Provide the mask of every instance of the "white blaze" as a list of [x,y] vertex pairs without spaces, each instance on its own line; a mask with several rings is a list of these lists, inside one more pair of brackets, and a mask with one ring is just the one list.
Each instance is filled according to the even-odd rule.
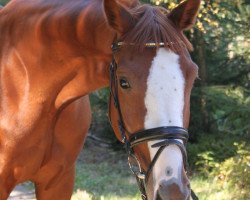
[[[144,124],[146,130],[147,129],[154,128],[164,126],[183,126],[183,116],[184,98],[184,94],[185,80],[181,71],[179,61],[179,56],[168,50],[164,48],[160,48],[157,52],[156,56],[153,61],[149,74],[147,82],[147,89],[145,99],[145,104],[147,111]],[[165,149],[161,154],[153,169],[154,186],[155,190],[158,188],[157,186],[161,180],[168,180],[172,178],[180,179],[180,171],[183,165],[181,152],[178,147],[174,145],[169,145],[171,146],[165,148]],[[150,153],[151,159],[153,158],[158,149],[159,148],[153,148],[150,146],[156,142],[149,142],[148,145]],[[169,176],[166,175],[166,169],[172,169],[171,175]]]

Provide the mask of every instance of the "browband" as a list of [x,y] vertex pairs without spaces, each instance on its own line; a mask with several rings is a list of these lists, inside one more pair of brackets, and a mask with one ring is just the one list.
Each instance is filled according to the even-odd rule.
[[[174,42],[166,43],[161,42],[157,43],[153,42],[147,42],[149,43],[145,43],[144,46],[147,47],[151,48],[154,47],[160,47],[171,46],[175,44]],[[133,43],[117,42],[115,43],[113,43],[111,47],[112,50],[115,51],[122,47],[123,46],[137,46],[135,45],[137,44]]]

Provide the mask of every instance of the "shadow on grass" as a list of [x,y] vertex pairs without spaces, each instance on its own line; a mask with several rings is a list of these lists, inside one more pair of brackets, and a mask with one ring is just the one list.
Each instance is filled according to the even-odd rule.
[[[126,155],[124,151],[118,151],[114,152],[112,149],[100,147],[95,144],[91,144],[88,140],[86,146],[79,157],[77,164],[77,172],[75,184],[75,190],[76,194],[84,195],[84,190],[89,195],[88,199],[108,199],[110,200],[121,199],[125,200],[126,199],[130,200],[135,199],[135,200],[140,199],[139,191],[138,190],[136,181],[129,169],[126,160]],[[76,196],[72,199],[78,199]]]

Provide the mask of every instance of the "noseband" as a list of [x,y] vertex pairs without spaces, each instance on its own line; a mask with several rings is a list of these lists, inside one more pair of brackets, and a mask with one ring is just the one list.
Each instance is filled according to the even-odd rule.
[[[170,145],[176,145],[180,150],[182,154],[184,166],[185,171],[187,171],[187,159],[186,144],[188,140],[188,132],[186,128],[175,126],[168,126],[160,127],[144,130],[134,133],[130,133],[126,129],[123,118],[119,101],[118,90],[118,84],[116,72],[118,66],[113,55],[113,59],[110,65],[110,98],[113,98],[114,105],[118,113],[118,123],[119,131],[121,135],[122,141],[125,145],[125,147],[128,157],[128,162],[130,169],[135,176],[140,190],[142,199],[144,200],[148,200],[146,190],[146,186],[149,177],[159,157],[165,148]],[[158,149],[149,166],[146,172],[141,168],[141,165],[134,152],[134,147],[140,144],[156,140],[160,140],[160,142],[157,142],[150,147],[154,148],[158,148]],[[144,45],[148,48],[164,47],[167,45],[163,43],[147,43]],[[113,54],[120,49],[121,46],[126,45],[122,42],[119,42],[112,45],[112,50]],[[191,189],[191,195],[194,200],[198,200],[198,198]],[[134,45],[133,43],[128,45]],[[110,119],[111,117],[110,113],[109,115]],[[168,45],[173,45],[172,43]]]

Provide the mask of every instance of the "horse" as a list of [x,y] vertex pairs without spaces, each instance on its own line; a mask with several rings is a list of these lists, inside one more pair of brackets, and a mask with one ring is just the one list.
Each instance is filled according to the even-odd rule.
[[136,177],[143,199],[154,200],[182,200],[190,198],[190,184],[186,172],[186,155],[185,146],[188,135],[190,97],[192,86],[198,72],[198,68],[189,55],[192,46],[182,32],[194,26],[201,0],[185,0],[170,12],[163,8],[142,4],[136,0],[23,0],[13,0],[0,10],[0,174],[0,200],[6,200],[15,185],[29,180],[34,183],[37,200],[70,200],[73,191],[76,159],[84,143],[91,120],[91,110],[88,96],[91,92],[110,85],[110,94],[109,112],[111,124],[117,138],[125,144],[129,159],[129,165]]

